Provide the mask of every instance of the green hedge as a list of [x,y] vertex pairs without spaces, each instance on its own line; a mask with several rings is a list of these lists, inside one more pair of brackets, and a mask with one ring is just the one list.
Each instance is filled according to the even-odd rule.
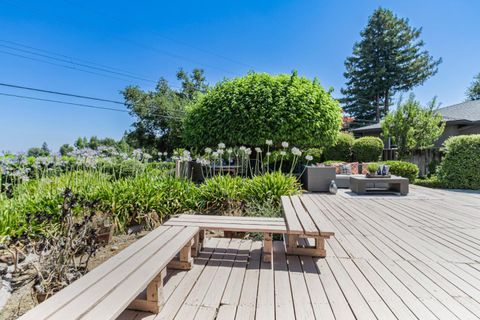
[[251,73],[246,76],[220,82],[191,106],[187,114],[184,124],[184,137],[186,145],[199,148],[209,146],[216,146],[220,141],[231,146],[239,145],[256,146],[264,145],[267,139],[277,142],[286,141],[298,147],[321,147],[333,144],[341,126],[341,110],[338,102],[332,98],[331,94],[315,81],[299,76],[295,73],[291,75],[284,74],[275,76],[264,73]]
[[409,179],[410,183],[413,183],[417,179],[419,171],[419,169],[417,165],[409,162],[401,161],[387,161],[381,163],[390,166],[390,172],[391,174],[407,178]]
[[344,133],[340,133],[337,138],[337,142],[332,146],[325,149],[324,156],[324,160],[332,160],[337,159],[341,160],[345,162],[350,162],[352,155],[352,149],[355,139],[351,134]]
[[354,157],[357,161],[362,162],[373,162],[378,161],[381,155],[384,148],[383,142],[380,138],[376,137],[361,137],[363,138],[356,139],[353,144],[352,149]]
[[480,135],[467,135],[451,137],[445,143],[445,155],[437,171],[438,178],[442,185],[448,188],[471,189],[480,189]]

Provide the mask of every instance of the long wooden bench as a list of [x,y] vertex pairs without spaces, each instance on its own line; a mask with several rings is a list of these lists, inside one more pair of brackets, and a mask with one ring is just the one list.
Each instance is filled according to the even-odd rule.
[[[286,238],[286,244],[287,254],[298,255],[305,255],[321,257],[326,257],[325,240],[334,235],[334,232],[327,230],[334,230],[330,223],[321,212],[317,206],[307,194],[302,196],[282,196],[281,200],[285,221],[287,227]],[[299,238],[314,238],[314,245],[303,245],[299,244]]]
[[31,310],[19,319],[24,320],[38,320],[47,319],[52,320],[81,319],[104,320],[115,319],[127,308],[155,313],[159,312],[164,304],[163,295],[163,282],[167,268],[182,269],[188,269],[192,267],[191,247],[195,236],[199,231],[199,227],[169,226],[161,226],[148,234],[88,273]]
[[272,240],[273,234],[285,234],[287,230],[284,218],[252,217],[221,216],[207,215],[195,215],[184,214],[175,216],[163,224],[169,226],[194,226],[200,228],[199,234],[195,237],[192,254],[197,254],[200,250],[203,242],[205,230],[221,231],[228,232],[250,232],[263,233],[263,259],[267,262],[271,262],[272,250]]

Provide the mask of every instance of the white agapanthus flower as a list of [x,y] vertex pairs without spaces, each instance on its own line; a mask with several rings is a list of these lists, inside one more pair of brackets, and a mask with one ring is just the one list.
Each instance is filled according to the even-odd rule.
[[280,151],[280,155],[282,156],[286,156],[286,151],[282,151],[284,150]]
[[268,140],[267,138],[266,143],[266,145],[270,146],[273,145],[273,141],[272,140]]
[[313,156],[309,155],[305,156],[305,159],[308,161],[312,161],[313,160]]
[[190,156],[190,151],[186,150],[183,151],[183,156],[188,157]]
[[255,150],[257,153],[262,153],[262,149],[258,147],[256,147]]
[[233,153],[233,149],[231,148],[229,148],[225,151],[229,154],[232,154]]
[[206,149],[205,147],[205,152],[206,154],[210,154],[212,151],[212,149],[208,147]]
[[301,151],[301,150],[295,147],[294,146],[291,150],[292,154],[296,156],[300,156],[302,152]]
[[246,149],[246,147],[244,146],[240,146],[239,149],[241,151],[245,151]]
[[270,157],[268,156],[271,156],[271,152],[267,152],[266,155],[266,156]]
[[284,140],[281,144],[283,148],[288,148],[289,144],[289,143],[285,141]]
[[252,151],[250,148],[246,148],[245,151],[246,155],[251,155]]
[[220,149],[224,149],[226,147],[224,143],[223,144],[222,142],[218,144],[218,148]]
[[223,149],[219,149],[216,151],[218,155],[223,155],[224,154],[224,150]]
[[218,157],[218,153],[219,152],[216,151],[212,152],[212,156],[213,158],[217,158]]
[[169,155],[168,154],[168,152],[166,151],[162,154],[165,156]]

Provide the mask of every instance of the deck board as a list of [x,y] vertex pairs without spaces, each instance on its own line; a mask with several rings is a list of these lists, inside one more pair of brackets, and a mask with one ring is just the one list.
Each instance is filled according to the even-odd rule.
[[340,189],[337,195],[321,194],[305,194],[306,207],[315,208],[315,214],[311,216],[316,225],[325,225],[336,234],[326,241],[327,258],[286,256],[284,242],[274,241],[273,264],[261,262],[261,242],[249,240],[209,239],[191,271],[175,271],[167,277],[165,288],[166,305],[158,316],[126,310],[121,316],[123,320],[200,319],[480,319],[480,193],[428,189],[411,185],[410,193],[407,197],[391,196],[356,196]]

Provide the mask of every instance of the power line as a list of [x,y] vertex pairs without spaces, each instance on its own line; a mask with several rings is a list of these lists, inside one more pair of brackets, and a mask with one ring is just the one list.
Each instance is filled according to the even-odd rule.
[[52,65],[69,69],[87,73],[104,77],[120,80],[125,81],[129,81],[128,79],[122,78],[100,73],[82,69],[78,68],[74,66],[65,65],[44,60],[15,53],[6,51],[0,50],[0,54],[1,53],[30,60],[44,63]]
[[[224,60],[240,65],[250,68],[255,69],[255,67],[249,64],[243,62],[209,50],[192,45],[184,41],[178,40],[171,37],[166,36],[157,32],[151,31],[156,36],[181,45],[210,55],[215,56]],[[103,17],[107,17],[118,22],[122,20],[122,19],[112,15],[102,10],[98,10],[97,8],[93,8],[82,3],[75,3],[77,2],[66,0],[74,5],[82,7],[90,11],[96,12]]]
[[[11,84],[3,83],[0,82],[0,86],[3,86],[17,89],[26,90],[45,93],[59,95],[72,97],[77,98],[87,99],[97,101],[106,102],[123,105],[130,105],[129,103],[123,102],[107,99],[88,96],[62,92],[42,89],[23,86]],[[184,111],[180,110],[170,110],[170,112],[175,113],[177,113],[177,115],[184,115],[185,113]],[[139,101],[134,101],[134,103],[138,102]]]
[[112,100],[102,98],[98,98],[87,96],[69,93],[40,89],[10,84],[2,83],[0,83],[0,86],[2,86],[14,88],[18,89],[34,91],[39,92],[53,94],[72,97],[86,99],[104,102],[108,102],[116,104],[125,105],[125,103],[123,102]]
[[75,64],[75,60],[104,68],[119,71],[130,75],[137,76],[145,78],[147,78],[146,76],[123,69],[122,69],[115,67],[108,66],[101,64],[88,60],[83,59],[74,57],[60,53],[31,46],[8,40],[0,39],[1,42],[7,43],[12,45],[30,49],[41,52],[65,58],[73,64]]
[[[111,37],[119,39],[123,41],[131,43],[139,47],[160,53],[164,55],[170,56],[170,57],[191,62],[210,69],[214,69],[230,74],[235,75],[236,73],[226,69],[212,65],[200,62],[196,60],[174,53],[151,46],[146,45],[126,38],[121,37],[111,33],[112,32],[108,32],[102,31],[105,33],[109,34]],[[30,6],[26,6],[30,11],[38,14],[43,17],[43,14]],[[62,17],[55,15],[56,19],[57,20],[67,24],[72,21],[67,21]],[[18,7],[22,9],[18,4],[12,2],[7,0],[1,0],[14,6]],[[119,22],[124,23],[124,20]]]
[[45,58],[70,64],[91,69],[97,70],[102,72],[115,74],[120,76],[153,83],[157,83],[154,80],[148,79],[142,77],[132,76],[128,74],[120,72],[113,71],[103,68],[93,66],[82,63],[74,62],[73,60],[69,60],[61,58],[57,58],[52,56],[35,52],[28,50],[22,49],[0,44],[0,47],[3,47],[12,50],[30,54],[35,56],[39,56]]
[[5,96],[18,98],[48,102],[57,103],[81,107],[97,109],[112,111],[129,113],[128,112],[128,110],[120,109],[115,108],[98,106],[86,104],[69,102],[57,100],[33,97],[29,96],[19,95],[4,93],[0,93],[0,95]]
[[[49,102],[68,105],[84,108],[98,109],[102,110],[118,112],[126,113],[130,112],[127,110],[108,107],[99,106],[86,104],[69,102],[57,100],[40,98],[28,96],[3,93],[0,92],[0,95],[3,96],[18,98],[24,99],[41,101],[45,102]],[[164,118],[168,118],[181,120],[183,118],[167,115],[156,115],[156,116]]]

